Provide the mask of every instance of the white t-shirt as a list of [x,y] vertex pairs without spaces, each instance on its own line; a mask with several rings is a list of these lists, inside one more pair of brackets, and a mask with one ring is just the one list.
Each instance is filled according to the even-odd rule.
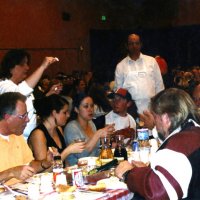
[[119,130],[130,127],[131,128],[135,129],[136,131],[136,123],[134,119],[131,115],[127,113],[127,115],[123,117],[112,111],[110,112],[105,116],[105,120],[106,124],[113,124],[114,122],[115,126],[115,129],[116,131]]

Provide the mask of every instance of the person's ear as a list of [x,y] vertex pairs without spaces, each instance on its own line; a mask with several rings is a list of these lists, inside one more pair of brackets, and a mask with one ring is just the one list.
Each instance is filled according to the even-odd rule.
[[3,117],[6,121],[10,116],[10,114],[5,113],[3,116]]
[[171,123],[170,119],[167,113],[164,113],[161,117],[162,122],[168,127],[170,127]]
[[130,102],[129,100],[127,103],[127,108],[129,108],[132,104],[131,100]]
[[79,111],[77,108],[77,107],[75,107],[74,110],[78,115]]
[[52,114],[55,118],[56,113],[57,114],[56,110],[54,110],[53,109]]

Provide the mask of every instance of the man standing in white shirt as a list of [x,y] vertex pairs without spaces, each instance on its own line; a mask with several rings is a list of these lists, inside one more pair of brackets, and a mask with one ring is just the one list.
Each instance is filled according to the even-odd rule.
[[159,92],[164,89],[164,86],[162,78],[159,67],[156,61],[153,57],[145,55],[141,53],[141,49],[142,45],[141,46],[140,36],[136,34],[130,34],[128,37],[128,42],[127,46],[129,54],[117,65],[115,73],[115,88],[125,88],[129,91],[131,95],[133,100],[135,100],[136,105],[138,109],[138,113],[143,113],[144,110],[148,110],[148,106],[151,98],[152,97]]
[[108,96],[113,96],[113,110],[111,111],[105,116],[106,124],[115,124],[115,131],[121,130],[127,128],[131,128],[135,130],[136,128],[136,123],[133,117],[129,114],[127,112],[128,107],[131,106],[132,100],[130,93],[125,89],[121,88],[120,88],[114,93]]

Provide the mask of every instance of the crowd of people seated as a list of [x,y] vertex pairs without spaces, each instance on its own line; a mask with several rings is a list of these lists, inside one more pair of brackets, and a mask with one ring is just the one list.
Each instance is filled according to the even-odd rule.
[[[15,178],[23,180],[38,172],[51,170],[52,155],[60,154],[65,166],[77,164],[79,158],[87,156],[98,156],[100,151],[100,138],[117,134],[124,134],[123,131],[126,130],[126,137],[134,137],[137,124],[142,118],[146,127],[153,129],[156,124],[155,116],[149,111],[138,114],[136,105],[127,89],[121,88],[115,89],[113,80],[97,81],[99,80],[93,72],[76,73],[75,76],[60,72],[51,78],[44,74],[45,69],[58,60],[53,57],[46,57],[39,68],[32,75],[26,76],[29,69],[29,54],[23,50],[15,50],[8,53],[3,60],[1,64],[0,77],[1,77],[0,86],[0,123],[0,143],[5,146],[4,150],[8,149],[10,151],[12,145],[16,143],[12,151],[18,149],[17,157],[19,160],[14,159],[15,163],[9,162],[1,162],[0,167],[0,181],[6,181],[11,178]],[[174,70],[172,82],[167,86],[185,90],[193,99],[196,105],[200,110],[200,68],[196,67],[189,71]],[[27,140],[23,140],[22,133],[29,123],[32,122],[34,117],[34,124],[24,136]],[[2,152],[1,159],[6,160]],[[84,139],[80,142],[76,142],[77,139]],[[53,150],[53,152],[48,151],[50,146]],[[10,60],[16,61],[10,64]],[[6,145],[4,140],[9,141]],[[122,177],[119,172],[118,177]],[[173,90],[177,92],[180,90]]]

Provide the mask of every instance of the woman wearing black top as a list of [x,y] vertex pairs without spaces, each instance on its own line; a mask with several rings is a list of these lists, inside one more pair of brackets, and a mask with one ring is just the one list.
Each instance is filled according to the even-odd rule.
[[65,99],[58,95],[54,94],[44,98],[36,100],[34,103],[35,108],[37,113],[40,118],[41,122],[31,133],[28,139],[28,143],[33,152],[34,157],[38,160],[42,160],[46,158],[48,149],[50,147],[55,147],[60,154],[63,162],[67,156],[72,153],[80,153],[84,150],[85,146],[85,142],[76,143],[72,143],[67,148],[64,140],[62,127],[66,124],[66,122],[69,117],[68,107],[68,103]]

